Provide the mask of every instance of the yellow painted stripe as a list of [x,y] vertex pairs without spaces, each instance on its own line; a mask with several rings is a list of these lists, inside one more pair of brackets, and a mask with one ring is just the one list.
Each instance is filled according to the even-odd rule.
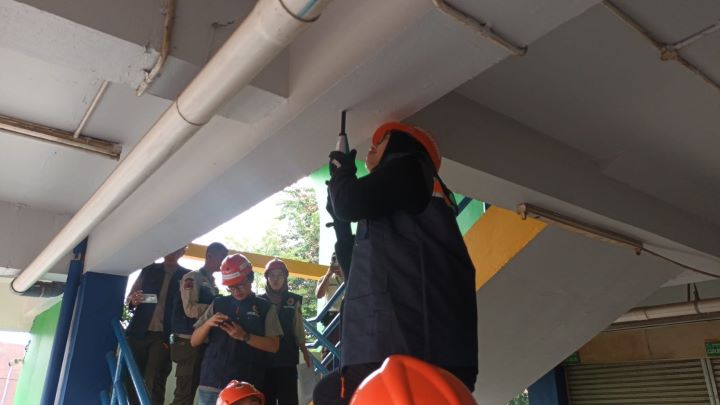
[[[312,279],[316,280],[325,274],[328,267],[312,263],[303,262],[291,259],[281,258],[285,263],[288,268],[290,275],[307,279]],[[275,257],[253,253],[230,250],[229,254],[241,253],[247,257],[253,265],[253,271],[263,273],[265,264]],[[185,255],[187,257],[204,261],[207,246],[195,244],[190,244]]]
[[532,219],[522,220],[517,213],[502,208],[491,206],[473,225],[464,236],[465,241],[476,271],[476,289],[478,289],[491,278],[545,228],[546,224],[540,221]]

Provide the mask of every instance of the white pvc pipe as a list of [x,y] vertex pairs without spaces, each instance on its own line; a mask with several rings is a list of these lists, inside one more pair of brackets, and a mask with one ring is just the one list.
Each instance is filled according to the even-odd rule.
[[107,80],[103,80],[103,81],[95,96],[73,134],[73,138],[78,138],[85,126],[88,120],[94,111],[105,92],[109,83]]
[[14,292],[25,292],[63,258],[62,257],[90,233],[94,227],[106,217],[205,124],[209,121],[218,109],[248,83],[303,30],[316,19],[329,0],[260,0],[250,14],[170,107],[163,114],[131,152],[119,165],[95,193],[35,259],[9,284]]
[[720,312],[720,298],[715,299],[701,300],[647,307],[636,308],[629,311],[616,320],[614,323],[639,322],[674,317],[696,315]]

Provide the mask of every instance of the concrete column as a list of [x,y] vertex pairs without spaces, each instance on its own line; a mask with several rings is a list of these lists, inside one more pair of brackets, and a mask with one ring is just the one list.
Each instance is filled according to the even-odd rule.
[[528,389],[530,405],[568,405],[567,390],[564,368],[560,365],[551,370],[533,384]]
[[87,272],[83,276],[69,339],[64,365],[64,372],[60,387],[59,404],[75,404],[98,403],[100,391],[110,389],[111,381],[105,358],[107,352],[115,350],[117,344],[111,328],[111,318],[120,316],[127,283],[127,276]]

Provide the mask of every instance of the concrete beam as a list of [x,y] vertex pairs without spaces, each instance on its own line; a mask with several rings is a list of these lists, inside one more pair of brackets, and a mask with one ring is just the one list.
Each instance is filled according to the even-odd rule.
[[[6,273],[25,268],[36,255],[43,249],[71,217],[67,214],[60,214],[36,209],[20,204],[9,203],[0,201],[0,222],[3,232],[0,233],[0,257],[3,261],[2,265]],[[71,257],[69,253],[65,259],[52,269],[51,273],[66,274]]]
[[[160,2],[137,1],[119,2],[108,0],[81,2],[70,0],[27,0],[20,3],[9,0],[0,0],[0,20],[9,19],[4,28],[0,27],[0,44],[16,48],[24,52],[81,71],[90,71],[102,79],[136,88],[157,58],[163,34],[163,19]],[[170,100],[175,99],[253,8],[254,2],[219,0],[209,4],[190,1],[178,3],[173,33],[171,54],[160,74],[149,88],[148,93]],[[288,54],[283,54],[252,82],[250,89],[237,97],[222,114],[227,117],[245,122],[254,122],[261,119],[287,97],[288,83]],[[254,111],[236,111],[241,107],[254,106]],[[44,30],[37,32],[35,26],[43,26]]]
[[598,241],[554,227],[547,227],[480,289],[477,295],[480,369],[474,395],[480,404],[503,405],[591,339],[626,311],[649,295],[662,284],[680,273],[673,265],[651,256],[636,256],[632,250]]
[[52,64],[68,68],[74,71],[88,73],[112,82],[137,86],[143,79],[143,69],[153,64],[157,53],[147,52],[144,46],[119,39],[111,35],[73,22],[49,13],[12,0],[0,0],[0,43],[0,47],[10,48]]
[[409,121],[437,134],[442,154],[454,162],[447,165],[444,178],[457,192],[513,210],[518,203],[528,202],[572,216],[642,240],[682,260],[688,259],[705,268],[720,270],[720,227],[660,200],[638,191],[625,184],[604,175],[598,166],[581,153],[513,120],[455,93],[451,93],[411,117]]

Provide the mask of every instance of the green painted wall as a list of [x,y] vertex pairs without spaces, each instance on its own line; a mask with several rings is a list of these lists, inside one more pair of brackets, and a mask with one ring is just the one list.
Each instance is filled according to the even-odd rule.
[[13,403],[16,405],[25,405],[38,404],[40,402],[51,350],[56,329],[60,310],[61,302],[58,303],[46,311],[36,317],[31,328],[31,341],[24,362],[17,386]]
[[[485,211],[485,207],[483,202],[473,199],[456,218],[458,224],[462,235],[465,235],[467,232],[484,213]],[[458,204],[463,200],[464,196],[455,193],[455,198]]]

